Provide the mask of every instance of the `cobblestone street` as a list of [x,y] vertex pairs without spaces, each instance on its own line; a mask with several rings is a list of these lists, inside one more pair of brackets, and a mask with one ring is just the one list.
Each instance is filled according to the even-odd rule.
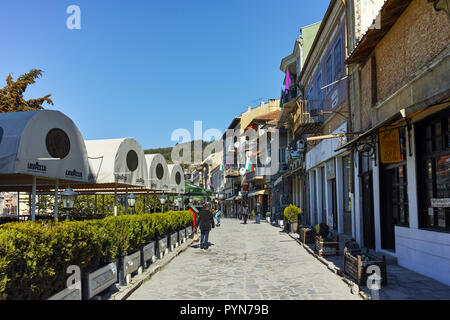
[[234,299],[238,300],[267,299],[311,299],[315,300],[332,299],[362,299],[357,295],[351,294],[350,289],[344,282],[308,253],[286,234],[280,233],[280,229],[273,227],[266,223],[262,223],[258,225],[251,221],[246,225],[235,219],[225,219],[220,226],[212,230],[210,237],[211,246],[207,251],[192,247],[173,260],[171,263],[145,283],[130,296],[129,300],[180,299],[186,300],[209,299]]

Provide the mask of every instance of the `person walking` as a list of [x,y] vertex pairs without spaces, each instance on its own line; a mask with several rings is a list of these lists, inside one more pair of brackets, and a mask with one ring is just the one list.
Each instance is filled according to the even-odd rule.
[[244,224],[247,224],[248,215],[249,215],[247,204],[244,204],[242,211],[243,221],[244,219]]
[[198,219],[198,228],[199,226],[201,232],[200,239],[200,248],[205,250],[209,248],[208,247],[209,242],[208,242],[210,230],[215,227],[214,218],[212,212],[210,211],[210,207],[208,203],[205,203],[203,207],[199,212]]
[[217,222],[216,226],[220,226],[221,220],[222,211],[219,209],[218,209],[215,214],[215,215]]

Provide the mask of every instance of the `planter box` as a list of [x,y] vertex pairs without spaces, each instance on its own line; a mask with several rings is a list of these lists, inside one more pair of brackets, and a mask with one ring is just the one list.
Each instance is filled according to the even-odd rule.
[[377,265],[380,267],[382,280],[382,285],[387,285],[387,281],[386,260],[384,255],[382,259],[366,254],[371,260],[367,262],[362,261],[361,255],[353,255],[344,247],[344,274],[350,277],[353,281],[359,285],[366,286],[368,276],[367,272],[367,268],[372,265]]
[[49,300],[82,300],[82,296],[81,287],[80,285],[80,289],[71,289],[67,288],[57,293],[48,299]]
[[320,236],[316,235],[315,238],[315,249],[316,253],[320,256],[334,256],[339,255],[339,241],[336,241],[332,239],[327,238],[323,238]]
[[170,234],[170,240],[169,244],[170,248],[170,251],[173,251],[177,246],[178,248],[178,232],[173,232],[175,233]]
[[186,240],[187,235],[185,234],[187,233],[186,228],[184,228],[178,231],[178,242],[181,246],[181,243],[184,243]]
[[158,253],[160,260],[164,255],[164,254],[168,253],[168,238],[166,235],[158,240]]
[[128,255],[123,258],[123,266],[124,274],[125,278],[128,275],[133,273],[137,271],[141,265],[141,251],[138,251],[134,253],[129,255]]
[[84,282],[82,286],[83,290],[83,295],[84,299],[90,299],[96,295],[104,291],[114,284],[118,281],[117,260],[116,261],[105,266],[89,274],[84,278]]
[[299,238],[302,243],[307,244],[315,243],[315,237],[316,233],[315,230],[307,228],[301,227],[299,230]]
[[156,260],[157,252],[156,242],[154,241],[153,241],[149,243],[142,248],[142,263],[145,267],[148,261],[152,261],[153,262]]
[[188,235],[188,237],[192,235],[193,233],[193,228],[194,227],[191,226],[187,227]]

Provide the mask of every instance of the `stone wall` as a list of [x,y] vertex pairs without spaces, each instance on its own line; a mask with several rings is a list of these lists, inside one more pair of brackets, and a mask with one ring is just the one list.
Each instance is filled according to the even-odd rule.
[[[422,0],[414,0],[409,6],[387,34],[377,46],[375,52],[377,64],[378,97],[378,101],[383,101],[400,88],[411,80],[414,72],[429,62],[449,45],[450,41],[450,20],[447,14],[443,11],[437,12],[434,9],[432,3]],[[365,63],[370,65],[370,59]]]

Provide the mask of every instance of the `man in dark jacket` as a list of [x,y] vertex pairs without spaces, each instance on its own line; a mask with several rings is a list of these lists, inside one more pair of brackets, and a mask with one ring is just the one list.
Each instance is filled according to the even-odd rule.
[[211,229],[215,227],[214,219],[213,215],[210,210],[210,206],[207,202],[199,212],[198,219],[198,225],[200,229],[201,233],[200,246],[201,249],[208,249],[208,243],[209,233]]

